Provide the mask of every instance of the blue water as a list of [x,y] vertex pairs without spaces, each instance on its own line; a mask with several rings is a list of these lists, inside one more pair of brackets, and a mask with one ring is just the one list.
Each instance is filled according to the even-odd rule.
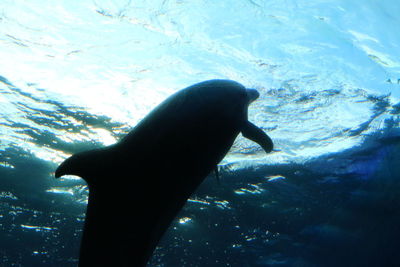
[[[84,182],[73,176],[58,180],[53,177],[56,166],[72,153],[116,142],[154,107],[173,92],[199,81],[216,78],[232,79],[260,91],[261,97],[249,107],[249,119],[269,133],[279,151],[267,155],[255,144],[239,136],[231,150],[220,165],[221,179],[219,184],[211,174],[190,199],[157,248],[148,266],[400,266],[397,250],[400,246],[400,132],[399,125],[400,103],[400,34],[400,3],[391,0],[375,1],[316,0],[162,1],[36,1],[2,0],[0,4],[0,209],[0,266],[76,266],[88,191]],[[109,182],[124,185],[122,177],[115,177]],[[131,188],[133,194],[141,188]],[[119,192],[109,192],[111,197]]]

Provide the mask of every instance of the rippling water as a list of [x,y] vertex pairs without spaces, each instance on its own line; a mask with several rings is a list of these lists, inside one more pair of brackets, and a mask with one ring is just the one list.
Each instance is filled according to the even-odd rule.
[[[76,266],[88,190],[84,182],[76,177],[55,180],[53,171],[61,161],[74,152],[114,143],[160,102],[175,91],[202,80],[217,78],[232,79],[259,90],[262,97],[250,106],[249,118],[269,133],[279,151],[267,156],[254,144],[240,137],[221,164],[221,185],[210,176],[190,199],[157,248],[150,266],[398,266],[400,262],[397,255],[400,234],[399,157],[400,37],[398,33],[400,5],[392,1],[323,1],[309,0],[263,1],[259,0],[221,1],[36,1],[2,0],[0,4],[0,159],[0,259],[3,266]],[[122,179],[111,181],[123,185]]]

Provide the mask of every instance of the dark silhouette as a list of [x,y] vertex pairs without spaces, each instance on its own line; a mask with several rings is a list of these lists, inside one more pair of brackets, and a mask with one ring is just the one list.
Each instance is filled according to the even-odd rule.
[[77,175],[85,179],[89,187],[89,200],[80,252],[79,266],[145,266],[163,234],[186,201],[204,179],[224,157],[240,132],[247,138],[257,142],[267,153],[272,151],[273,144],[270,138],[260,129],[247,120],[247,110],[250,103],[259,97],[259,93],[253,89],[247,89],[237,82],[226,80],[210,80],[193,85],[174,94],[158,106],[146,117],[124,138],[116,144],[100,149],[77,153],[62,163],[56,171],[55,176],[59,177],[68,174]]

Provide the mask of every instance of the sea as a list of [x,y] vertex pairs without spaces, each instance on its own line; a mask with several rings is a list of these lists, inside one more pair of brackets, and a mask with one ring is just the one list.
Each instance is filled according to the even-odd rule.
[[[219,167],[220,180],[211,173],[187,202],[164,236],[149,262],[148,267],[196,267],[205,266],[260,267],[400,267],[400,33],[400,2],[396,0],[151,0],[28,0],[0,0],[0,266],[77,266],[88,193],[87,184],[77,176],[54,178],[55,168],[72,153],[116,143],[158,104],[174,92],[198,82],[210,79],[232,79],[260,92],[260,98],[249,106],[249,120],[263,129],[274,141],[275,151],[266,155],[257,144],[239,136]],[[124,187],[124,177],[112,177],[109,182]],[[133,195],[142,188],[132,188]],[[112,191],[110,198],[120,193]]]

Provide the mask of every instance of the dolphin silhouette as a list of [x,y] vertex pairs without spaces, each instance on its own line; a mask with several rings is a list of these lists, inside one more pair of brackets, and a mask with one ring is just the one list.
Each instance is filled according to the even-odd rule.
[[172,95],[153,110],[128,134],[120,142],[107,147],[74,154],[63,162],[54,173],[57,178],[67,174],[80,176],[87,182],[89,189],[89,198],[80,251],[79,266],[129,266],[140,267],[146,265],[160,239],[174,218],[197,187],[225,156],[240,131],[243,136],[257,143],[268,153],[273,149],[273,142],[266,134],[247,119],[247,110],[250,103],[259,97],[259,93],[253,89],[247,89],[239,83],[228,80],[209,80],[188,87]]

